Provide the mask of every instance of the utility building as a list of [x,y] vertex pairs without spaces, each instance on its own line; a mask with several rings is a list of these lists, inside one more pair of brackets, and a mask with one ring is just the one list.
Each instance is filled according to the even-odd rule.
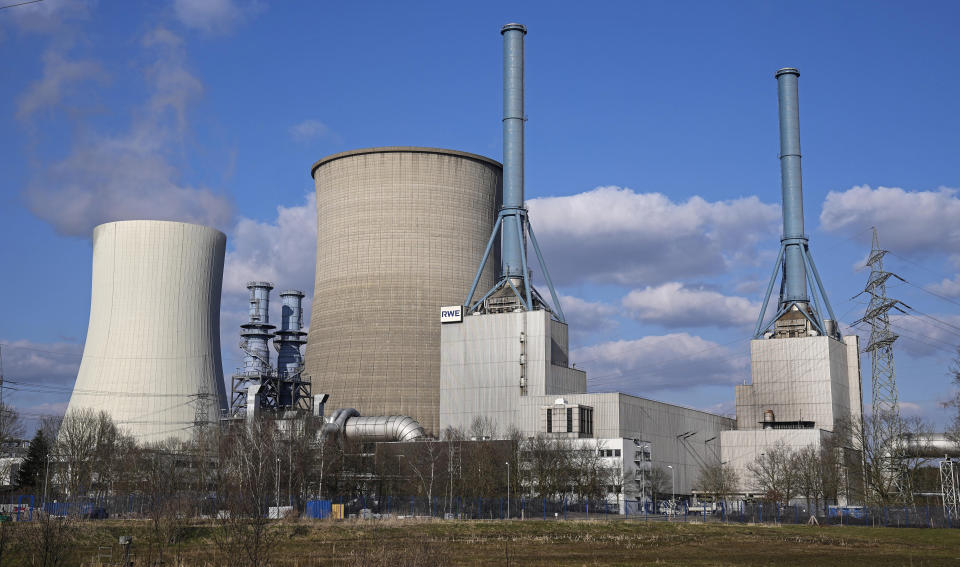
[[[848,425],[862,419],[861,382],[858,336],[840,336],[832,309],[810,252],[808,239],[804,232],[798,99],[798,70],[785,67],[777,72],[779,110],[783,224],[780,252],[762,306],[751,348],[752,384],[736,387],[737,430],[722,433],[722,459],[736,470],[741,480],[741,491],[748,494],[759,488],[747,467],[763,453],[780,446],[793,451],[812,446],[819,449],[829,440],[840,446],[855,449]],[[778,278],[781,286],[776,310],[771,318],[765,320],[766,308]]]
[[[519,24],[507,24],[501,31],[504,37],[504,113],[503,120],[504,166],[503,202],[475,277],[463,303],[436,310],[441,319],[440,426],[468,429],[475,417],[490,418],[501,432],[516,427],[525,437],[540,434],[572,439],[579,447],[593,442],[604,458],[619,461],[623,495],[617,500],[646,500],[649,496],[650,468],[657,465],[668,471],[676,494],[690,493],[703,465],[719,463],[719,432],[734,428],[734,420],[709,413],[619,393],[587,393],[586,373],[568,366],[568,328],[524,204],[523,137],[525,117],[523,103],[523,44],[526,28]],[[531,267],[538,266],[550,293],[551,303],[532,285]],[[500,255],[496,281],[491,284],[484,274]],[[528,254],[528,242],[533,246],[532,254]]]

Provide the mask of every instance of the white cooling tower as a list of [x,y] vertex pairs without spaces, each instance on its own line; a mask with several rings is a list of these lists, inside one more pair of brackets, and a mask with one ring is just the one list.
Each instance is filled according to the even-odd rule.
[[219,340],[219,313],[226,235],[212,228],[177,222],[140,220],[105,223],[94,228],[91,306],[89,324],[81,365],[67,411],[82,408],[107,411],[120,426],[142,442],[160,440],[170,437],[189,438],[198,424],[215,423],[226,404]]

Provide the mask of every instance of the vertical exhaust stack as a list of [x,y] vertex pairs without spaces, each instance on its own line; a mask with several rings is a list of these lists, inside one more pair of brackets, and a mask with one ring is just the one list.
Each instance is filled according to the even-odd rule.
[[[503,85],[503,115],[502,124],[504,173],[503,178],[503,211],[520,211],[524,205],[524,37],[527,32],[526,27],[516,22],[504,25],[500,32],[504,36]],[[501,277],[513,279],[514,285],[520,285],[520,279],[524,277],[525,242],[521,238],[520,215],[512,215],[503,219]]]
[[[502,205],[473,283],[464,302],[465,313],[495,313],[517,311],[548,310],[559,322],[566,322],[534,233],[524,203],[524,38],[527,28],[519,23],[509,23],[500,28],[504,43],[503,66],[503,180]],[[474,294],[499,233],[501,246],[501,265],[497,283],[479,299],[474,301]],[[541,272],[551,294],[552,308],[532,285],[526,246],[527,237],[533,246]]]
[[[800,138],[799,129],[798,70],[794,68],[783,68],[777,71],[780,142],[780,153],[783,229],[780,250],[762,305],[755,332],[756,339],[763,336],[773,327],[771,336],[779,338],[805,336],[818,334],[839,338],[835,323],[835,317],[809,250],[809,243],[804,231]],[[777,313],[768,321],[763,318],[779,273],[781,282]],[[826,313],[821,312],[821,300]]]
[[781,307],[788,302],[807,303],[806,271],[803,256],[807,241],[804,230],[798,96],[798,83],[799,71],[794,68],[784,68],[777,71],[779,112],[781,181],[782,195],[783,232],[782,241],[784,248],[783,278],[784,284],[780,300]]
[[301,290],[283,291],[280,295],[282,301],[281,326],[276,333],[275,346],[278,353],[277,368],[278,374],[282,377],[296,377],[303,369],[303,357],[300,349],[302,345],[306,343],[306,333],[302,331],[303,326],[302,319],[302,301],[305,295]]
[[247,288],[250,292],[249,309],[249,319],[247,323],[241,325],[241,348],[245,354],[243,361],[244,365],[243,372],[251,376],[272,374],[272,369],[268,344],[273,335],[274,325],[269,324],[269,296],[273,286],[270,282],[259,281],[252,281],[247,283]]

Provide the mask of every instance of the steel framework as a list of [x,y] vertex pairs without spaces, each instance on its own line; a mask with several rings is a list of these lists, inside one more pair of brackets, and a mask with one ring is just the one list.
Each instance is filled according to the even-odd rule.
[[886,291],[886,283],[890,278],[903,279],[899,276],[883,269],[883,258],[888,252],[880,248],[877,230],[873,227],[872,248],[867,263],[871,269],[869,279],[862,293],[868,294],[870,298],[864,317],[853,324],[865,323],[870,326],[870,338],[863,351],[871,355],[872,413],[870,440],[873,457],[882,467],[903,502],[911,501],[911,495],[904,469],[905,447],[903,441],[903,424],[900,413],[893,350],[893,345],[899,337],[890,330],[890,311],[906,312],[902,307],[910,307],[898,300],[889,298]]
[[960,497],[957,490],[957,474],[955,468],[956,461],[949,458],[944,458],[939,464],[941,488],[944,511],[952,521],[957,519],[960,506]]
[[[809,249],[809,240],[804,231],[799,123],[798,70],[793,68],[784,68],[777,71],[780,142],[781,186],[782,191],[783,231],[779,253],[764,298],[754,333],[754,338],[760,338],[779,320],[790,312],[798,313],[821,335],[839,337],[835,328],[829,328],[825,323],[820,306],[821,301],[831,321],[836,321],[833,311]],[[776,313],[769,320],[765,320],[766,310],[779,274],[780,278],[779,296]],[[807,286],[812,291],[808,295]]]
[[[524,124],[526,120],[524,112],[524,37],[528,31],[522,24],[511,23],[503,26],[501,33],[504,37],[504,83],[503,146],[504,160],[503,205],[499,213],[472,285],[464,302],[466,314],[481,310],[490,313],[520,309],[526,311],[544,308],[561,322],[566,322],[560,304],[532,229],[524,203]],[[477,301],[472,300],[498,235],[501,243],[501,264],[498,282]],[[538,261],[552,298],[553,309],[533,287],[526,249],[527,236],[533,245]]]

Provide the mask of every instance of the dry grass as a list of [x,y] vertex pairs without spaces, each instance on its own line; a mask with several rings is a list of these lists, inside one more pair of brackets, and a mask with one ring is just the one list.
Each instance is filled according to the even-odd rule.
[[[871,567],[890,565],[960,565],[960,530],[859,528],[855,527],[759,526],[644,523],[640,521],[571,521],[451,522],[392,519],[373,521],[283,521],[270,526],[276,541],[271,565],[289,567],[348,565],[390,566],[439,565],[636,565],[643,562],[664,565],[791,565],[867,564]],[[134,535],[134,553],[140,552],[148,537],[148,524],[134,521],[89,522],[77,528],[76,541],[65,565],[88,565],[99,545],[113,545],[121,534]],[[212,566],[239,565],[238,558],[218,557],[212,538],[212,524],[193,524],[180,544],[182,565]],[[30,565],[28,557],[19,553],[13,558],[4,557],[3,565]]]

